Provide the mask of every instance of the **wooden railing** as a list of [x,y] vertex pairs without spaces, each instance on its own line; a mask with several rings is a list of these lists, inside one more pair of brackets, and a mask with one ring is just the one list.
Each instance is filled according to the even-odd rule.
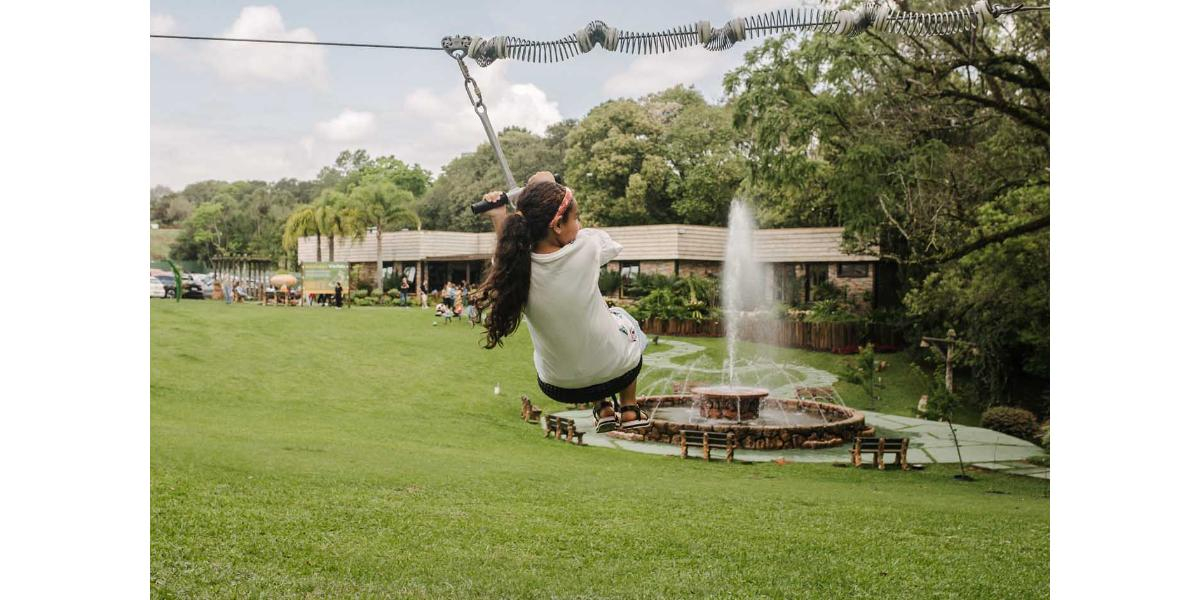
[[[743,340],[786,347],[838,353],[855,353],[859,345],[871,342],[882,350],[896,350],[904,345],[900,329],[876,324],[869,325],[859,322],[840,322],[818,323],[777,319],[773,320],[754,320],[741,323],[738,338]],[[666,335],[720,337],[725,335],[725,325],[719,321],[702,321],[650,318],[639,322],[647,335]]]

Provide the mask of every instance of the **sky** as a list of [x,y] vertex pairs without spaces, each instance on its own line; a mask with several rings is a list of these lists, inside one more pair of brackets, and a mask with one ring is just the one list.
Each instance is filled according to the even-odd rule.
[[[302,46],[152,39],[151,44],[151,184],[177,189],[205,179],[242,180],[311,179],[343,149],[365,148],[372,155],[392,155],[438,174],[446,162],[486,141],[480,122],[469,106],[457,64],[444,52]],[[151,33],[438,46],[443,35],[509,35],[541,40],[558,39],[597,19],[627,31],[655,31],[707,19],[717,28],[731,18],[801,4],[794,0],[613,0],[605,3],[538,0],[508,3],[357,0],[279,2],[272,4],[218,1],[151,0]],[[610,98],[634,98],[678,84],[693,85],[712,102],[723,100],[722,79],[759,40],[748,40],[723,53],[694,48],[659,55],[641,56],[596,50],[561,63],[535,64],[503,59],[484,69],[468,60],[496,129],[517,125],[538,133],[563,118],[582,118],[589,109]]]

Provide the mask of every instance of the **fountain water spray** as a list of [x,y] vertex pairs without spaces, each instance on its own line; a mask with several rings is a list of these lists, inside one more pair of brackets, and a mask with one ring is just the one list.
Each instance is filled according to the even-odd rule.
[[751,206],[740,200],[734,200],[731,204],[728,223],[728,233],[722,270],[722,305],[727,351],[727,364],[726,383],[731,386],[736,384],[735,369],[737,341],[752,318],[753,313],[764,311],[769,305],[770,297],[769,282],[765,267],[754,259],[754,233],[756,226]]

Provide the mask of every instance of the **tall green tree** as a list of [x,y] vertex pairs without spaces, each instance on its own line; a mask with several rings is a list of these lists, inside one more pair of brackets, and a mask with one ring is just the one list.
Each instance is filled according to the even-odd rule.
[[192,213],[184,225],[184,230],[180,238],[186,243],[197,250],[196,254],[199,259],[207,260],[216,255],[228,253],[229,249],[227,237],[223,234],[222,219],[225,209],[221,203],[215,201],[202,203]]
[[609,101],[593,109],[568,136],[567,177],[576,189],[584,217],[600,225],[633,225],[658,223],[725,224],[729,202],[748,173],[746,163],[736,144],[731,112],[725,107],[709,105],[698,91],[678,86],[635,100]]
[[[869,32],[858,36],[774,37],[746,54],[745,63],[726,77],[726,90],[750,165],[751,181],[746,186],[769,221],[778,226],[844,225],[847,250],[876,253],[896,270],[907,308],[916,321],[917,333],[942,334],[951,326],[988,350],[972,368],[983,387],[981,396],[994,402],[1012,391],[1015,378],[1043,376],[1042,360],[1019,360],[1048,353],[1048,303],[1042,311],[1040,291],[1048,282],[1048,255],[1041,250],[1049,228],[1049,14],[1038,12],[1002,18],[999,23],[970,34],[918,38]],[[944,0],[897,2],[905,10],[938,11],[961,5]],[[984,301],[997,281],[1012,287],[1005,302]],[[1039,321],[1030,329],[1020,324],[1032,318]]]
[[375,282],[376,289],[382,288],[383,267],[382,262],[382,238],[384,231],[408,222],[420,228],[420,219],[416,209],[416,200],[411,191],[397,187],[393,182],[387,179],[376,179],[365,181],[353,189],[350,196],[354,202],[363,224],[373,229],[376,242],[376,259]]
[[291,213],[284,226],[282,245],[286,250],[294,252],[298,251],[298,242],[301,238],[313,235],[317,236],[316,252],[317,256],[317,262],[322,262],[321,235],[322,230],[319,225],[319,221],[317,208],[312,205],[303,205]]
[[[420,213],[426,227],[439,230],[483,232],[490,228],[490,222],[469,212],[468,207],[488,191],[506,189],[506,182],[489,144],[482,143],[472,152],[463,154],[449,162],[420,203]],[[539,136],[521,128],[506,128],[498,136],[518,184],[535,172],[544,170],[562,174],[567,135],[575,126],[575,121],[564,121],[547,127],[546,136]]]
[[318,229],[323,231],[328,242],[328,261],[335,261],[335,241],[338,236],[355,240],[361,239],[365,236],[366,226],[357,206],[347,194],[333,189],[325,189],[317,199],[318,205],[314,215],[318,224]]

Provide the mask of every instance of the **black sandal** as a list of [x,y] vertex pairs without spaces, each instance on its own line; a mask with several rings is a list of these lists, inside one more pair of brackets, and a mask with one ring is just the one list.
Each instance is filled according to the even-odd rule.
[[621,406],[617,409],[617,414],[621,415],[626,412],[637,412],[635,419],[629,421],[619,420],[618,425],[620,429],[624,430],[649,428],[650,424],[649,415],[636,403],[634,404]]
[[[616,412],[614,402],[609,400],[602,400],[594,403],[593,410],[593,415],[595,423],[595,432],[602,433],[612,431],[618,428],[619,413]],[[614,414],[607,416],[602,416],[601,413],[605,407],[612,409]]]

